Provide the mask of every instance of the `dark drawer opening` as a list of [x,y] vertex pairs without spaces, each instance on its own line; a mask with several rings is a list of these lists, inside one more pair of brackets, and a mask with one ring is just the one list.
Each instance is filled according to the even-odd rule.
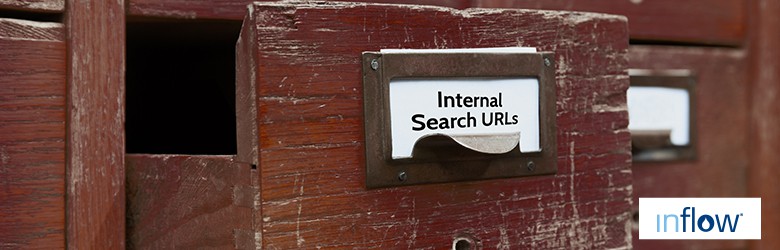
[[127,20],[126,74],[126,149],[128,153],[232,155],[236,153],[235,83],[235,44],[240,32],[241,22],[233,21],[194,21],[155,19]]

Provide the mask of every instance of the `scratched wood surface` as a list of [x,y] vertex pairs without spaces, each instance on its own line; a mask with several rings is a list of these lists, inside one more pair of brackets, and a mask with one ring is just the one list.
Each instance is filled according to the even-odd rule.
[[479,0],[473,0],[473,7],[500,8],[517,8],[582,11],[617,14],[626,16],[629,20],[630,34],[632,40],[666,41],[726,45],[740,45],[745,41],[747,34],[747,7],[748,1],[744,0],[603,0]]
[[0,0],[0,9],[22,10],[27,11],[52,13],[53,12],[59,13],[64,12],[65,0]]
[[250,165],[232,162],[232,156],[145,155],[126,155],[127,177],[126,192],[127,196],[128,240],[128,249],[173,249],[178,248],[189,249],[207,247],[226,249],[254,249],[254,233],[252,229],[252,217],[255,189],[252,185],[252,170]]
[[[745,51],[740,49],[665,46],[631,46],[629,54],[631,68],[663,70],[673,69],[691,70],[697,77],[695,88],[696,104],[696,125],[695,130],[697,134],[697,159],[693,161],[653,163],[633,163],[635,208],[639,207],[637,197],[746,197],[746,181],[745,174],[751,161],[748,152],[748,138],[750,110],[747,77],[747,60]],[[634,246],[638,249],[674,249],[687,248],[710,249],[738,249],[746,247],[746,241],[725,241],[637,240],[638,235],[635,230]]]
[[[247,10],[247,6],[257,0],[224,0],[220,1],[208,0],[128,0],[128,15],[135,17],[160,17],[186,19],[217,19],[242,20],[246,14]],[[352,2],[370,2],[383,3],[406,4],[435,5],[462,9],[470,6],[470,0],[356,0]],[[273,0],[264,0],[267,1],[275,1]]]
[[[625,101],[628,36],[625,17],[596,14],[518,10],[473,10],[459,11],[445,8],[331,3],[257,3],[248,16],[239,42],[258,46],[253,54],[239,54],[238,64],[254,61],[255,78],[239,76],[239,84],[256,84],[257,99],[259,193],[255,217],[259,246],[270,249],[317,248],[450,248],[456,237],[470,238],[478,247],[503,249],[586,248],[625,248],[631,245],[631,158]],[[361,67],[361,52],[390,48],[446,48],[529,46],[556,53],[558,148],[558,174],[545,176],[366,190],[365,185]],[[241,60],[241,56],[252,56],[252,60]]]
[[31,248],[64,248],[65,228],[65,102],[66,54],[62,24],[35,22],[0,18],[0,84],[0,249]]
[[748,184],[749,196],[762,198],[761,208],[762,218],[762,241],[749,241],[751,249],[780,249],[780,214],[780,189],[777,184],[780,179],[780,156],[777,151],[780,147],[780,94],[780,49],[778,45],[780,41],[780,35],[777,31],[780,26],[780,18],[777,14],[780,10],[780,2],[771,0],[751,1],[751,25],[753,29],[749,51],[749,78],[745,87],[749,89],[750,95],[749,104],[752,108],[749,112],[750,125],[748,135],[751,142],[749,147],[750,167],[748,174]]
[[94,1],[68,0],[65,16],[67,31],[69,70],[68,78],[67,155],[67,240],[68,248],[77,249],[103,248],[108,249],[123,249],[125,242],[124,151],[124,78],[125,14],[123,1]]

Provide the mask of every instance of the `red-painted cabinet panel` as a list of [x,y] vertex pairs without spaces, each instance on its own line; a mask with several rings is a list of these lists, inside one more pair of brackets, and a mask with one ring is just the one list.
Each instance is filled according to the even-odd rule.
[[0,248],[30,247],[35,248],[64,248],[65,240],[65,108],[66,54],[63,27],[59,24],[0,18]]
[[4,9],[16,11],[23,11],[45,13],[62,13],[65,8],[65,0],[0,0],[0,9]]
[[[236,154],[227,156],[151,154],[129,154],[126,159],[127,171],[128,247],[136,248],[185,247],[204,246],[247,248],[449,248],[461,243],[474,247],[514,249],[579,248],[630,248],[632,187],[631,153],[625,92],[628,87],[628,28],[624,16],[526,10],[453,9],[425,6],[322,2],[288,3],[287,2],[254,3],[246,16],[235,50],[235,78]],[[558,172],[548,175],[367,189],[364,114],[364,101],[362,53],[387,48],[437,49],[441,48],[533,47],[552,54],[550,65],[554,70],[555,108],[546,114],[556,121],[557,154],[551,159]],[[133,23],[128,31],[128,110],[136,109],[139,97],[136,86],[145,82],[138,66],[146,55],[132,39],[143,38],[152,45],[163,36],[141,33],[163,27],[187,27],[178,31],[186,38],[198,38],[199,32],[229,35],[232,24],[220,26],[168,23],[152,29],[140,16],[169,16],[179,18],[175,1],[129,1],[129,12]],[[193,18],[234,19],[246,10],[227,8],[191,9]],[[206,47],[194,50],[215,60],[225,59]],[[220,40],[203,36],[198,39],[172,40],[174,44]],[[196,79],[179,86],[179,95],[194,87]],[[128,114],[128,125],[141,119]],[[178,77],[160,84],[178,83]],[[224,78],[213,82],[225,85]]]

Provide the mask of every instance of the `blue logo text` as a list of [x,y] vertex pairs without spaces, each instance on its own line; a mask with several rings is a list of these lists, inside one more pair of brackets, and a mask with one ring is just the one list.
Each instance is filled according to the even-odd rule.
[[697,229],[703,232],[709,232],[715,228],[720,232],[727,232],[725,231],[735,232],[737,228],[737,224],[741,216],[744,217],[742,213],[731,215],[727,214],[723,215],[716,214],[714,215],[704,214],[696,218],[696,207],[684,207],[681,214],[671,214],[657,215],[657,224],[656,232],[661,232],[661,222],[663,219],[663,232],[668,232],[670,226],[674,226],[674,232],[680,232],[680,222],[682,222],[682,232],[687,232],[688,228],[692,232],[696,232]]

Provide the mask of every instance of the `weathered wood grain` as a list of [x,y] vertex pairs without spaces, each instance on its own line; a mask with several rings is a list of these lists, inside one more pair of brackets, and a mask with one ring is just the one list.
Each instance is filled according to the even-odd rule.
[[68,69],[67,122],[67,240],[68,248],[79,249],[105,248],[110,249],[124,249],[125,241],[125,200],[124,183],[125,179],[124,156],[125,149],[124,130],[124,76],[125,20],[124,1],[92,1],[70,0],[65,15],[65,24],[67,28],[68,55],[69,65]]
[[64,10],[65,0],[0,0],[0,9],[22,10],[27,11],[39,12],[54,13],[62,13]]
[[134,249],[151,249],[200,248],[204,247],[240,249],[254,248],[253,215],[255,189],[252,185],[252,170],[250,165],[234,163],[231,156],[146,155],[126,155],[127,177],[127,189],[128,247]]
[[[625,19],[617,16],[583,13],[517,10],[455,10],[442,8],[321,2],[317,3],[256,3],[248,16],[239,43],[257,45],[256,52],[239,55],[238,64],[254,61],[254,82],[241,81],[237,84],[256,84],[259,194],[256,216],[260,228],[259,245],[271,249],[318,248],[450,248],[455,237],[468,237],[484,248],[516,249],[565,248],[628,248],[631,243],[631,160],[625,101],[628,35]],[[447,48],[529,46],[556,53],[558,148],[558,174],[548,176],[365,190],[361,52],[390,48]]]
[[[220,1],[206,0],[128,0],[128,15],[142,17],[159,17],[189,19],[217,19],[242,20],[246,14],[248,5],[256,0],[224,0]],[[400,4],[411,4],[432,5],[463,9],[469,7],[471,0],[356,0],[352,2],[370,2]],[[264,0],[267,1],[275,1],[273,0]]]
[[[257,153],[258,149],[257,118],[258,112],[256,102],[256,87],[254,83],[256,80],[256,62],[254,56],[247,56],[256,54],[256,44],[238,39],[236,45],[236,109],[236,116],[237,150],[236,157],[237,161],[251,164],[257,166],[258,162]],[[252,31],[252,25],[243,25],[240,33],[248,33]]]
[[[691,161],[651,163],[633,163],[635,207],[638,208],[638,197],[746,197],[746,181],[745,174],[750,163],[747,132],[749,128],[750,92],[746,85],[747,73],[747,60],[745,51],[740,49],[662,46],[632,46],[629,50],[630,65],[632,68],[661,70],[676,69],[689,70],[698,78],[695,85],[696,107],[696,139],[697,154],[696,159]],[[737,249],[746,247],[746,241],[723,241],[639,240],[635,239],[634,244],[637,248],[658,249],[696,248],[719,249]]]
[[667,41],[706,44],[729,45],[742,45],[747,38],[747,0],[637,0],[541,0],[473,0],[473,7],[498,8],[516,8],[583,11],[625,15],[629,20],[630,33],[631,39],[654,41]]
[[749,155],[750,167],[747,173],[749,196],[762,198],[761,207],[761,223],[762,241],[750,241],[750,248],[755,249],[780,249],[780,214],[780,189],[777,184],[780,179],[780,156],[780,110],[780,79],[780,35],[777,31],[780,26],[780,18],[777,14],[780,9],[780,2],[769,0],[751,1],[751,28],[751,42],[749,47],[749,75],[745,87],[749,92],[749,104],[751,108],[749,115],[750,122],[748,135],[750,139]]
[[33,248],[51,249],[64,248],[65,238],[65,107],[66,51],[62,24],[44,23],[0,18],[0,249]]

